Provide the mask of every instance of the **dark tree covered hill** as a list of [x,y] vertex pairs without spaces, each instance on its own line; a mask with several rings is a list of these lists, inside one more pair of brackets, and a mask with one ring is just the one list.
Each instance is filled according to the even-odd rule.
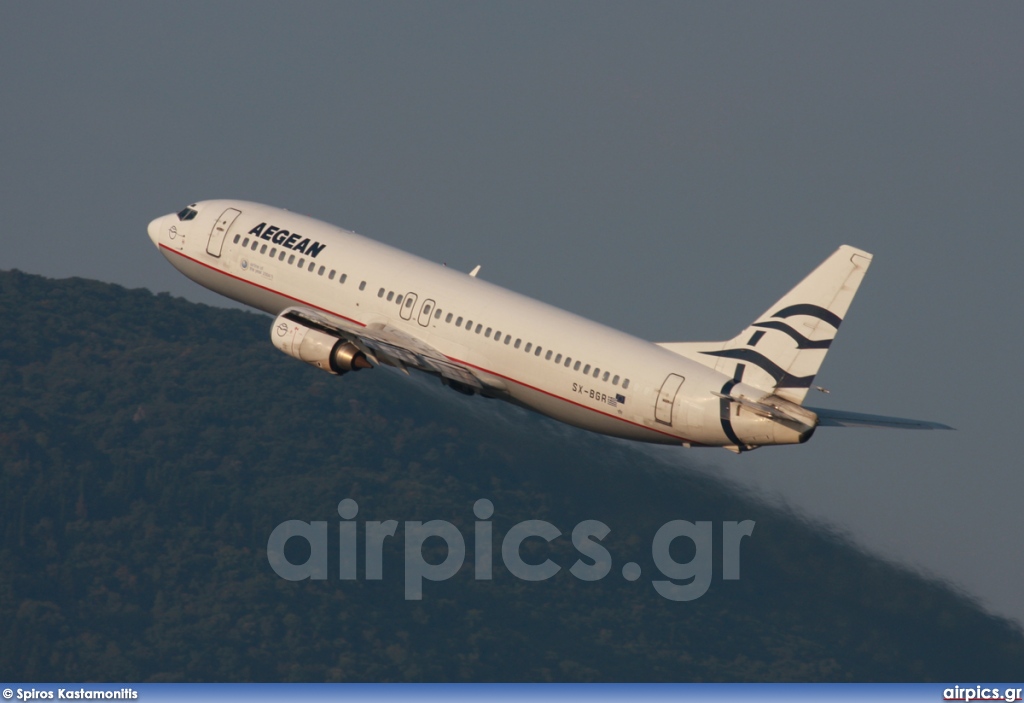
[[[656,466],[641,452],[480,398],[464,399],[379,369],[335,378],[281,355],[269,344],[269,318],[78,279],[55,281],[16,272],[1,272],[0,291],[0,678],[10,680],[441,681],[952,680],[993,682],[1024,677],[1024,639],[1019,631],[942,585],[865,555],[835,537],[690,471]],[[655,592],[651,541],[660,526],[677,519],[712,522],[715,531],[713,580],[705,596],[691,602],[672,602]],[[425,583],[422,601],[404,599],[404,522],[446,519],[466,537],[466,564],[451,579]],[[327,522],[330,544],[327,580],[284,581],[268,564],[267,540],[276,526],[291,519]],[[397,520],[398,532],[384,543],[383,580],[366,580],[362,560],[356,581],[339,579],[338,502],[357,500],[360,540],[367,521]],[[548,581],[520,581],[503,566],[500,540],[513,524],[532,519],[550,521],[564,534],[549,545],[535,537],[523,543],[523,557],[537,564],[549,558],[563,569]],[[612,529],[603,543],[614,559],[609,576],[587,583],[568,571],[579,555],[568,537],[575,524],[598,519]],[[474,502],[484,497],[494,504],[494,579],[474,580]],[[741,579],[722,579],[722,524],[754,519],[757,528],[742,543]],[[424,545],[431,563],[445,559],[444,543],[435,538]],[[675,540],[671,556],[680,563],[691,559],[686,540]],[[303,543],[291,540],[285,553],[293,563],[304,561]],[[642,576],[631,583],[621,573],[629,560],[638,563]]]

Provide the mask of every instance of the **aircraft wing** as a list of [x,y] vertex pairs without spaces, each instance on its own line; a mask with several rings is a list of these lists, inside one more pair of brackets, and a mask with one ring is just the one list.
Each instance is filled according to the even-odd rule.
[[848,412],[810,407],[805,408],[817,414],[819,420],[818,425],[825,427],[860,427],[910,429],[944,429],[949,430],[956,429],[941,423],[912,419]]
[[372,360],[379,364],[394,366],[406,372],[411,368],[440,376],[444,380],[461,384],[476,391],[496,395],[504,393],[507,389],[501,380],[475,370],[463,364],[451,360],[438,350],[405,331],[383,323],[372,323],[364,327],[334,315],[304,307],[290,307],[281,314],[285,318],[320,330],[350,341]]

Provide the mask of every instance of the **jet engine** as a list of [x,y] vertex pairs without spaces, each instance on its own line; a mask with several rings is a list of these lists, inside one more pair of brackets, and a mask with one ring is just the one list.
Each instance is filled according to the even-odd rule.
[[291,318],[285,313],[276,318],[271,329],[271,338],[274,346],[288,355],[335,375],[372,367],[365,354],[352,343],[339,337],[325,329],[314,327]]

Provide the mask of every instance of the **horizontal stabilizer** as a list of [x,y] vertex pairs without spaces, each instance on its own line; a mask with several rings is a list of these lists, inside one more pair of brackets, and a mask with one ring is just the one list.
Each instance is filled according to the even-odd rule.
[[755,400],[742,396],[733,396],[715,392],[714,396],[736,403],[761,416],[777,421],[789,422],[809,428],[817,426],[817,417],[809,409],[776,396],[771,395]]
[[954,428],[941,423],[912,419],[849,412],[818,408],[807,407],[806,409],[818,414],[819,426],[826,427],[861,427],[907,429],[924,429],[929,430],[936,429],[953,430]]

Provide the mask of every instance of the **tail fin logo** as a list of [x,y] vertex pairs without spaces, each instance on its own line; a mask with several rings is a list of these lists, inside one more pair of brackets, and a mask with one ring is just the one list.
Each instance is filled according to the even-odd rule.
[[776,388],[809,388],[814,378],[814,374],[806,376],[796,376],[787,372],[767,357],[752,349],[746,348],[728,349],[716,351],[706,351],[701,353],[706,355],[746,362],[758,367],[774,379]]
[[[814,374],[803,376],[793,375],[766,356],[753,349],[766,333],[762,330],[775,330],[783,333],[795,341],[797,350],[828,350],[834,338],[813,340],[802,334],[785,322],[775,319],[756,322],[751,327],[761,328],[749,339],[746,347],[700,352],[706,355],[743,361],[758,367],[774,379],[776,388],[809,388],[814,378]],[[837,332],[842,320],[838,315],[818,305],[805,303],[790,305],[772,314],[771,317],[784,319],[796,316],[807,316],[821,320],[832,326]]]
[[665,343],[661,345],[679,354],[703,361],[706,365],[731,378],[740,366],[744,368],[742,383],[776,394],[790,402],[801,404],[815,378],[870,264],[872,257],[868,252],[845,245],[840,247],[794,287],[731,340],[705,343]]
[[[774,319],[753,323],[753,327],[776,330],[785,333],[795,341],[799,350],[812,349],[828,349],[834,339],[834,335],[830,339],[813,340],[802,334],[788,324]],[[796,304],[784,308],[773,314],[771,318],[786,318],[802,315],[819,319],[831,325],[837,332],[842,320],[838,315],[820,306],[812,304]],[[755,334],[747,344],[754,347],[762,335]]]

